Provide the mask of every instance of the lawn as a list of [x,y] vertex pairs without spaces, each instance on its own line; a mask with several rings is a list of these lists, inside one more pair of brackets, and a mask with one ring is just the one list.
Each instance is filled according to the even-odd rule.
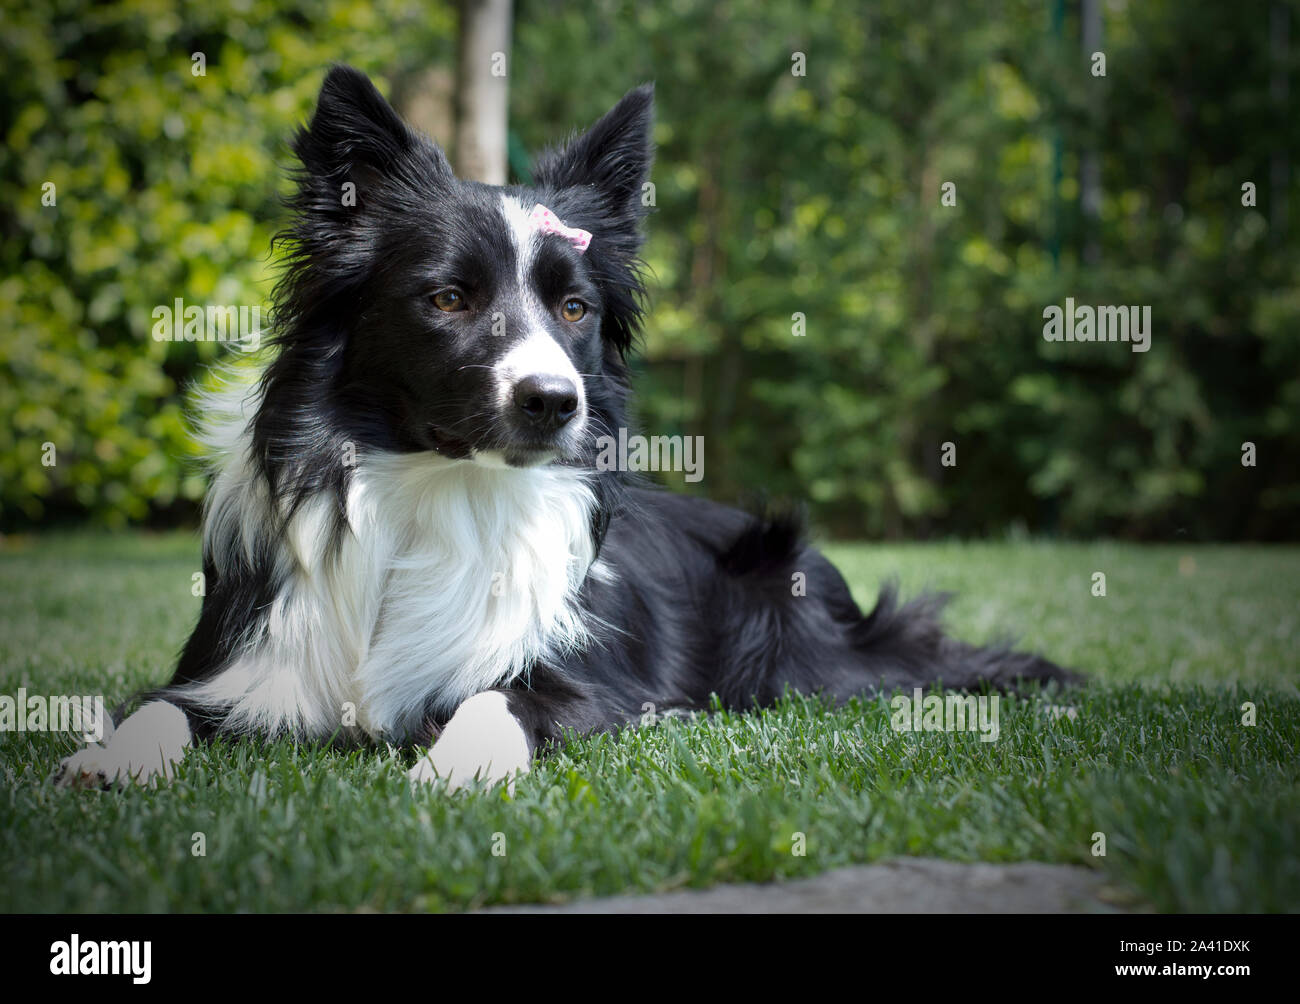
[[[1065,698],[1077,715],[1056,715],[1041,697],[1002,701],[999,740],[985,744],[976,733],[895,733],[886,698],[867,699],[836,710],[800,696],[757,714],[718,713],[571,743],[518,783],[515,793],[411,791],[403,775],[410,754],[329,752],[285,743],[215,745],[195,752],[169,787],[108,793],[54,789],[46,780],[57,759],[75,747],[69,734],[1,733],[0,908],[7,911],[460,910],[485,905],[790,877],[898,855],[929,855],[962,861],[1060,861],[1103,870],[1122,906],[1170,911],[1300,910],[1300,694],[1296,690],[1300,621],[1300,548],[999,543],[827,547],[865,605],[882,579],[897,574],[907,594],[925,586],[957,591],[948,622],[964,638],[986,641],[1006,634],[1092,676],[1090,686]],[[111,704],[166,676],[200,604],[190,591],[199,551],[193,534],[10,536],[0,547],[0,694],[103,694]],[[1092,596],[1092,575],[1106,574],[1106,597]],[[1242,724],[1245,703],[1254,704],[1255,725]]]

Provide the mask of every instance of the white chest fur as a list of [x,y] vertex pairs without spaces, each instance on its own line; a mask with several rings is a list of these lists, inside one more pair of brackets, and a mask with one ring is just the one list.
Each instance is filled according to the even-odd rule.
[[[450,714],[463,700],[524,673],[531,663],[587,643],[575,597],[593,559],[590,518],[595,499],[579,471],[557,467],[511,469],[448,461],[431,454],[370,455],[358,463],[347,501],[349,529],[337,543],[329,535],[332,500],[321,496],[303,506],[291,525],[282,566],[292,570],[268,614],[265,633],[225,670],[197,688],[198,695],[226,710],[228,725],[252,731],[327,736],[351,724],[374,739],[400,740],[416,728],[428,706]],[[208,517],[219,525],[222,505],[257,506],[258,493],[244,488],[212,503]],[[224,525],[248,527],[257,517],[243,511]]]

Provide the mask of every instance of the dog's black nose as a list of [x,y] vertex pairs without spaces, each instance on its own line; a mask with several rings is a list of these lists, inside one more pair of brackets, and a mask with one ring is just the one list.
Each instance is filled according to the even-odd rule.
[[522,414],[532,423],[546,429],[558,429],[570,421],[578,411],[578,392],[574,382],[562,376],[546,375],[531,375],[518,380],[514,389],[514,402]]

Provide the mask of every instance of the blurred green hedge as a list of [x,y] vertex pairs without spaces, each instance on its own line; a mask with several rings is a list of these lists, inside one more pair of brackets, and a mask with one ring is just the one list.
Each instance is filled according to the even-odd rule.
[[[324,71],[332,60],[374,68],[397,66],[413,32],[452,38],[452,12],[422,4],[364,0],[287,5],[270,0],[174,3],[140,0],[104,4],[63,0],[40,6],[4,0],[0,118],[6,140],[2,179],[4,280],[0,282],[0,499],[5,523],[85,514],[113,524],[190,511],[204,491],[183,417],[181,396],[188,381],[224,349],[213,342],[158,342],[151,337],[153,307],[182,298],[188,303],[265,305],[276,274],[268,246],[279,223],[289,133],[309,114]],[[42,205],[44,183],[55,184],[56,206]],[[42,446],[54,443],[57,464],[42,465]],[[205,55],[204,75],[194,75],[194,52]]]
[[[522,0],[510,60],[512,130],[530,151],[593,119],[634,83],[656,79],[659,105],[651,315],[640,376],[642,422],[658,433],[706,436],[704,492],[728,501],[756,491],[805,499],[822,527],[847,536],[1027,531],[1230,538],[1294,537],[1300,503],[1300,296],[1294,192],[1300,129],[1275,80],[1300,96],[1296,50],[1269,55],[1275,4],[1188,5],[1163,1],[1105,7],[1106,77],[1092,76],[1073,6],[1055,29],[1040,2],[1008,0],[996,21],[967,3],[539,3]],[[304,118],[330,61],[354,62],[390,91],[398,77],[454,59],[455,13],[445,4],[327,0],[310,3],[56,0],[42,11],[3,0],[0,125],[7,140],[0,180],[0,527],[88,518],[110,523],[191,518],[202,490],[183,421],[181,391],[220,347],[150,339],[153,306],[172,303],[265,304],[276,272],[267,247],[278,224],[288,132]],[[1042,309],[1070,296],[1080,303],[1151,305],[1152,349],[1044,342]],[[1091,150],[1100,164],[1102,202],[1094,219],[1080,211],[1080,162]],[[1242,182],[1257,184],[1259,206],[1242,206]],[[1241,466],[1242,442],[1256,443],[1257,467]],[[41,464],[43,443],[56,444],[58,465]],[[940,463],[944,443],[955,444],[957,467]],[[193,52],[206,54],[206,75],[191,74]],[[57,206],[41,205],[44,183],[56,185]],[[941,205],[943,183],[955,184],[956,206]]]

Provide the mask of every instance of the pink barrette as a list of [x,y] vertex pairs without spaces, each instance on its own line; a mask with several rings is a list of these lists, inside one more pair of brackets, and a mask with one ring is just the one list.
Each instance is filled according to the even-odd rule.
[[536,231],[546,234],[555,234],[569,240],[579,253],[584,253],[592,241],[592,234],[584,230],[565,226],[552,211],[540,204],[536,204],[531,212],[530,221]]

